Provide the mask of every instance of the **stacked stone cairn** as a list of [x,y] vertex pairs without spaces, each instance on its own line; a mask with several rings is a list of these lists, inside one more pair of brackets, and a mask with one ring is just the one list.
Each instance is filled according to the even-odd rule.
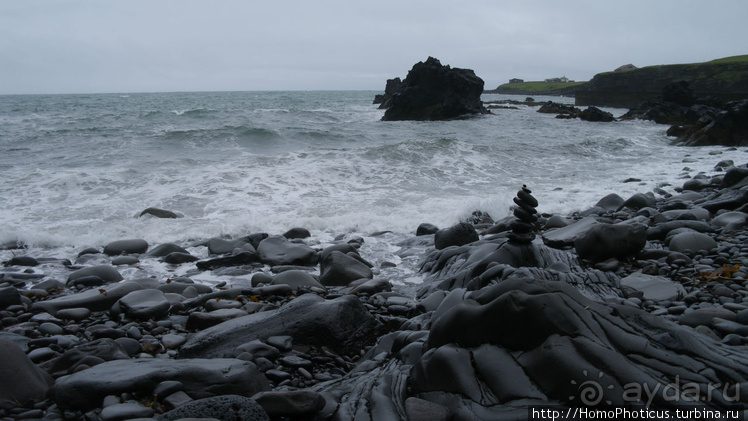
[[512,232],[507,235],[510,242],[522,244],[531,243],[535,237],[536,225],[538,218],[537,210],[538,202],[531,194],[531,190],[524,184],[521,189],[517,192],[517,196],[512,199],[517,206],[513,206],[513,214],[516,219],[510,225]]

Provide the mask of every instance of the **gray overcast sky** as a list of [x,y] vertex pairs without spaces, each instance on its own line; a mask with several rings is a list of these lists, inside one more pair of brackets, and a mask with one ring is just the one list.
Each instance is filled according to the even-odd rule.
[[748,54],[748,0],[631,0],[625,1],[583,0],[469,0],[465,2],[434,0],[348,0],[282,1],[227,0],[217,1],[177,0],[138,0],[116,1],[86,0],[0,0],[0,94],[171,91],[360,89],[383,90],[387,78],[404,77],[413,64],[433,55],[444,64],[473,69],[490,90],[514,77],[535,80],[563,76],[586,81],[596,74],[630,62],[638,66],[706,61],[727,56]]

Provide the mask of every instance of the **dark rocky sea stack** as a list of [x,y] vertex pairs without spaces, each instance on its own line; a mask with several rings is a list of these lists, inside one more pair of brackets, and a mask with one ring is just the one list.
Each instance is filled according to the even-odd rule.
[[380,104],[379,109],[387,109],[390,105],[391,100],[392,96],[396,93],[401,89],[402,81],[399,77],[387,80],[384,94],[380,94],[376,95],[373,104]]
[[430,57],[426,61],[415,64],[394,94],[390,97],[386,112],[382,119],[386,121],[405,120],[445,120],[458,118],[466,115],[488,113],[480,99],[485,82],[475,74],[473,70],[454,68],[443,66],[436,58]]

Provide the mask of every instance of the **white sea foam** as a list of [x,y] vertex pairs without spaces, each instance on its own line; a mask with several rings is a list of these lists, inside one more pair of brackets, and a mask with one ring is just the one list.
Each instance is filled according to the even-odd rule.
[[[253,232],[281,233],[298,225],[312,230],[319,239],[347,233],[367,236],[374,259],[398,259],[385,240],[368,236],[372,232],[389,230],[399,238],[412,234],[422,221],[446,227],[477,210],[484,210],[496,219],[509,215],[512,196],[525,183],[539,200],[541,212],[562,213],[585,209],[610,192],[626,197],[668,183],[666,190],[682,184],[684,176],[713,171],[714,163],[725,158],[745,163],[746,153],[721,147],[689,148],[670,146],[663,126],[641,121],[598,123],[558,119],[525,106],[517,110],[495,110],[493,115],[448,122],[381,122],[382,111],[370,104],[373,93],[279,93],[132,94],[127,98],[100,96],[11,97],[0,108],[0,227],[0,243],[23,242],[44,255],[70,256],[72,251],[122,238],[144,238],[152,244],[172,242],[188,245],[196,240],[219,236],[233,237]],[[155,206],[183,214],[180,219],[139,218],[140,211]],[[622,183],[629,178],[639,178],[640,182]]]

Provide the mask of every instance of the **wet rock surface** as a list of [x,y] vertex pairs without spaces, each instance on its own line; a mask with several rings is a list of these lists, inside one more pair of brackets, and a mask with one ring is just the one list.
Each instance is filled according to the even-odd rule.
[[748,100],[726,101],[721,101],[712,97],[700,98],[695,97],[687,82],[683,81],[669,84],[663,87],[662,97],[644,102],[621,117],[621,119],[632,119],[636,118],[654,121],[658,123],[671,125],[666,134],[675,138],[675,143],[691,146],[717,145],[740,146],[748,146]]
[[387,121],[410,120],[445,120],[458,118],[466,115],[487,113],[480,99],[485,82],[469,69],[452,68],[441,64],[438,59],[430,57],[424,62],[416,63],[401,83],[388,82],[388,88],[391,92],[382,101],[382,106],[387,108],[382,119]]
[[[222,419],[411,419],[526,419],[528,404],[649,406],[667,409],[710,393],[699,405],[720,409],[747,403],[739,388],[748,383],[748,240],[744,167],[724,162],[722,172],[705,183],[685,182],[676,195],[645,192],[626,197],[611,193],[587,209],[568,215],[549,215],[527,187],[519,188],[510,217],[495,222],[483,213],[443,231],[426,222],[399,246],[402,259],[410,259],[423,282],[407,289],[390,284],[387,269],[400,263],[369,261],[362,238],[341,236],[330,244],[321,244],[303,228],[292,228],[283,235],[255,233],[236,239],[210,239],[195,245],[148,245],[139,240],[112,241],[105,254],[95,247],[68,261],[18,255],[3,263],[0,301],[2,377],[19,380],[0,384],[0,418],[9,419],[107,420],[149,417],[166,420],[194,417]],[[114,265],[124,257],[160,262],[166,272],[160,277],[143,277],[135,265]],[[601,385],[600,394],[590,398],[581,385],[592,380]],[[199,259],[161,261],[174,252]],[[222,281],[207,283],[191,279],[205,274]]]

